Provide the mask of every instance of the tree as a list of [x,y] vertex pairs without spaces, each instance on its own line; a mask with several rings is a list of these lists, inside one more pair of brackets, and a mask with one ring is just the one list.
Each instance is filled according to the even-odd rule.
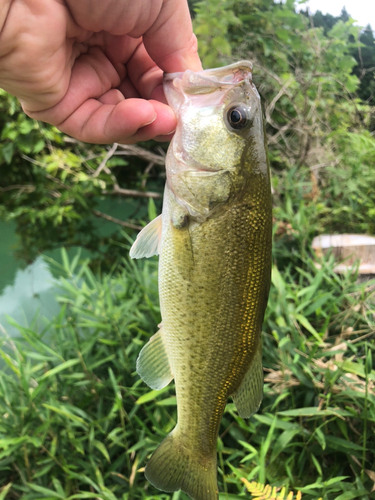
[[352,72],[360,79],[360,85],[358,90],[358,94],[361,99],[370,103],[373,105],[375,104],[375,38],[370,24],[368,24],[366,28],[360,33],[357,39],[357,47],[353,55],[357,61],[357,65]]
[[[353,74],[359,78],[360,82],[357,94],[362,100],[374,105],[375,99],[375,39],[370,23],[366,28],[359,30],[356,38],[352,37],[350,40],[353,44],[351,52],[357,63],[353,68]],[[324,14],[319,10],[310,17],[309,10],[300,12],[311,19],[314,27],[322,27],[326,35],[333,27],[337,22],[342,21],[347,22],[351,17],[344,7],[340,15],[336,17],[328,13]],[[371,128],[371,130],[375,129],[375,122]]]
[[[307,16],[296,13],[294,0],[288,0],[284,3],[275,3],[271,0],[246,0],[222,3],[223,10],[221,16],[237,22],[217,24],[215,17],[217,0],[199,2],[195,23],[202,42],[210,42],[213,34],[228,41],[231,52],[229,56],[221,49],[205,51],[203,62],[212,62],[216,52],[215,64],[246,58],[254,62],[254,81],[262,97],[266,120],[271,167],[274,175],[275,202],[277,207],[284,206],[287,193],[295,206],[289,212],[300,210],[301,197],[320,225],[320,231],[374,232],[373,215],[375,200],[369,193],[375,191],[375,182],[372,174],[374,139],[367,131],[371,108],[355,96],[361,80],[352,72],[356,64],[353,52],[360,29],[350,20],[337,20],[328,31],[318,26]],[[292,193],[296,185],[304,187],[300,197]],[[347,12],[342,12],[342,18],[347,19]]]

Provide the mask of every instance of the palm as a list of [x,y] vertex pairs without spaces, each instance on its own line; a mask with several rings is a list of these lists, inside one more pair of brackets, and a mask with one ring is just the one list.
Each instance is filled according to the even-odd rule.
[[[170,110],[160,102],[154,100],[150,102],[145,100],[156,96],[160,98],[160,88],[162,81],[162,72],[149,57],[140,39],[135,39],[128,36],[114,36],[107,33],[89,35],[84,42],[67,42],[65,52],[67,60],[72,52],[75,59],[72,68],[67,67],[65,71],[69,74],[68,85],[63,98],[49,112],[57,123],[60,129],[72,135],[79,135],[82,141],[101,142],[107,137],[109,138],[103,142],[120,141],[124,135],[129,137],[128,142],[151,138],[155,133],[153,125],[146,125],[157,117],[166,119],[165,126],[157,134],[167,134],[173,130],[175,118]],[[61,81],[66,81],[65,76]],[[61,122],[60,117],[64,118]]]

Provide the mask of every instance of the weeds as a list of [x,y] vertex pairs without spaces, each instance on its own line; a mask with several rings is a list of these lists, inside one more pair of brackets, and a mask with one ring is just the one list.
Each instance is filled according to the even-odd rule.
[[[96,277],[78,256],[70,263],[65,253],[60,271],[60,314],[41,331],[18,326],[19,337],[10,339],[3,328],[1,354],[5,364],[0,381],[0,498],[33,500],[44,499],[102,498],[108,500],[188,498],[183,494],[168,495],[154,490],[144,478],[142,470],[148,457],[176,422],[176,404],[173,385],[161,391],[150,391],[135,373],[135,362],[140,349],[155,330],[160,319],[157,296],[157,267],[155,261],[125,262],[117,273]],[[248,421],[238,416],[233,403],[229,401],[222,422],[218,441],[219,459],[219,479],[220,499],[247,497],[242,479],[301,491],[305,500],[318,498],[331,499],[368,498],[374,485],[375,450],[375,373],[372,366],[374,323],[373,289],[370,285],[355,285],[355,276],[339,277],[332,272],[334,262],[328,256],[319,271],[310,256],[301,260],[301,267],[286,267],[282,275],[274,266],[270,299],[264,326],[264,344],[265,396],[260,412]]]

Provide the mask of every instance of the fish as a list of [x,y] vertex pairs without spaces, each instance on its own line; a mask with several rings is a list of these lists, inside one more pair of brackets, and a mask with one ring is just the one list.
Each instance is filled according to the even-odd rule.
[[178,125],[166,155],[166,183],[161,214],[142,229],[130,251],[131,258],[141,258],[159,254],[159,296],[162,321],[158,331],[142,349],[137,361],[137,372],[149,387],[156,390],[162,389],[174,379],[177,403],[177,424],[153,453],[145,468],[145,476],[150,483],[160,490],[169,492],[181,490],[195,500],[218,500],[217,467],[217,439],[220,423],[228,398],[232,398],[240,416],[247,419],[259,409],[263,393],[263,377],[261,332],[270,286],[272,234],[272,210],[271,187],[265,130],[260,98],[252,79],[252,64],[246,60],[221,68],[165,74],[163,86],[167,101],[177,115]]

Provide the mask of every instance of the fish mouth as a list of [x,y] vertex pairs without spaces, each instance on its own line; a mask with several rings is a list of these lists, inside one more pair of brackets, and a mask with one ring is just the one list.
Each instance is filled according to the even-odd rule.
[[245,80],[252,84],[252,72],[253,66],[250,61],[245,60],[223,67],[204,70],[199,72],[195,72],[188,70],[184,72],[164,73],[163,80],[165,83],[172,82],[176,79],[181,79],[183,83],[182,90],[188,93],[205,93],[204,91],[200,92],[196,92],[199,87],[210,90],[233,85]]
[[194,72],[190,70],[186,70],[185,72],[165,73],[163,77],[163,88],[168,103],[176,113],[185,100],[187,95],[204,95],[211,94],[219,90],[228,90],[236,86],[245,85],[252,87],[252,63],[249,61],[241,61],[224,67],[204,70],[199,72]]

